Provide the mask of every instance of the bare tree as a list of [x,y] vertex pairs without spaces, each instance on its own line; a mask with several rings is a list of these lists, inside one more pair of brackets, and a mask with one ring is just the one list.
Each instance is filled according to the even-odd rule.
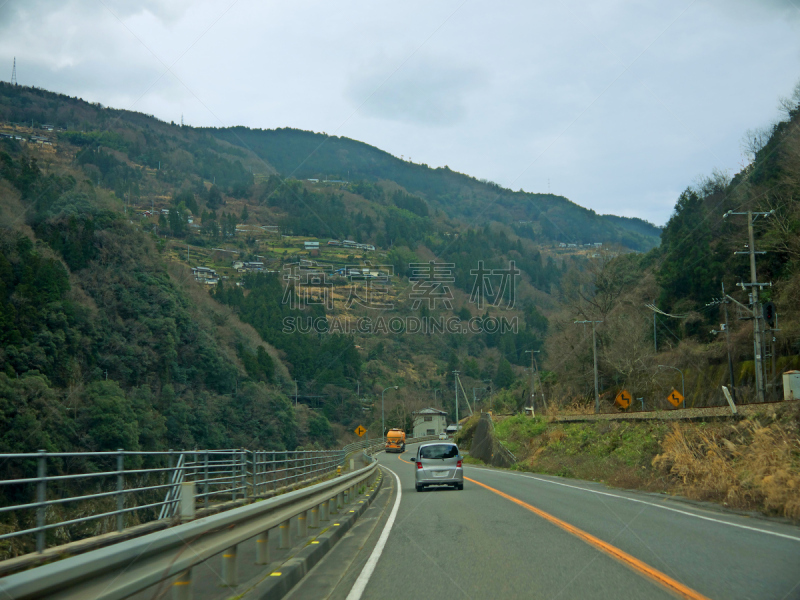
[[748,129],[743,136],[741,142],[741,148],[748,159],[752,162],[760,150],[764,148],[770,139],[774,129],[773,125],[761,128]]
[[787,119],[791,117],[793,112],[800,108],[800,81],[798,81],[792,92],[789,96],[779,98],[779,110],[786,115]]

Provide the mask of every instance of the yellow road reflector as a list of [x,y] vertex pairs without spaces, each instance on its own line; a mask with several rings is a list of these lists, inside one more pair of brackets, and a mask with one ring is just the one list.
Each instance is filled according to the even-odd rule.
[[280,572],[273,572],[269,575],[272,576],[280,576],[283,574]]
[[337,523],[334,523],[334,526],[338,526],[341,524]]
[[352,513],[355,511],[353,510],[348,511],[351,513]]
[[317,540],[313,541],[312,540],[311,544],[319,544],[319,541],[315,541]]

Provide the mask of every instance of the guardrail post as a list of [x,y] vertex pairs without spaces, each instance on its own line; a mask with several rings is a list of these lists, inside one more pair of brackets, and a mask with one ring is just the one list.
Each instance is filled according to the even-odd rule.
[[256,497],[258,494],[258,451],[251,451],[250,455],[251,457],[251,466],[252,470],[251,477],[251,483],[252,497]]
[[209,456],[208,452],[204,452],[204,457],[204,508],[208,509],[209,503]]
[[307,511],[302,511],[297,517],[297,523],[298,537],[302,538],[306,537],[308,532],[307,527],[307,518],[308,514]]
[[226,550],[223,554],[222,575],[224,586],[236,587],[238,584],[237,559],[238,547],[235,545]]
[[[176,481],[175,472],[173,469],[175,465],[174,464],[173,450],[170,448],[168,458],[168,464],[169,470],[167,473],[167,484],[170,484],[168,495],[168,498],[174,499],[175,489],[174,484]],[[165,505],[164,506],[168,518],[170,510],[174,505],[173,501]]]
[[179,517],[182,523],[183,522],[195,519],[195,511],[196,483],[192,481],[190,482],[182,482],[180,490]]
[[236,491],[236,470],[238,458],[237,451],[233,450],[232,456],[230,462],[230,476],[232,497],[232,501],[236,501]]
[[290,525],[290,521],[287,520],[279,525],[280,537],[280,543],[279,547],[283,549],[287,549],[290,547],[289,543],[290,535],[290,531],[289,529]]
[[329,515],[338,514],[338,496],[334,496],[328,501],[329,507]]
[[240,481],[240,485],[242,489],[243,498],[245,501],[248,497],[247,478],[247,451],[242,448],[240,463],[241,461]]
[[310,511],[310,517],[311,515],[310,523],[310,527],[315,528],[319,528],[320,506],[318,505],[313,507]]
[[122,511],[124,507],[124,498],[123,494],[124,486],[124,449],[118,449],[117,464],[117,485],[116,489],[117,507],[116,524],[118,533],[124,530],[124,515]]
[[337,495],[337,508],[339,507],[343,507],[345,503],[345,492],[343,491]]
[[254,471],[253,475],[254,489],[253,487],[254,492],[253,493],[254,497],[260,495],[261,485],[263,479],[261,469],[261,459],[264,452],[258,451],[254,451],[253,454]]
[[37,488],[37,501],[39,505],[36,510],[37,527],[39,530],[36,534],[36,547],[38,553],[42,553],[45,548],[45,538],[46,532],[42,529],[46,523],[46,506],[43,504],[46,500],[46,450],[40,450],[40,455],[38,459],[38,464],[37,473],[38,477]]
[[277,491],[277,464],[278,460],[277,457],[278,453],[273,451],[271,454],[271,468],[273,487],[273,491]]
[[319,505],[319,515],[320,521],[328,521],[329,519],[328,513],[329,505],[329,501],[325,501]]
[[257,551],[256,564],[265,565],[270,562],[269,555],[269,529],[259,534],[256,541],[256,549]]
[[173,584],[173,600],[192,600],[192,570],[188,569],[178,576],[177,580]]

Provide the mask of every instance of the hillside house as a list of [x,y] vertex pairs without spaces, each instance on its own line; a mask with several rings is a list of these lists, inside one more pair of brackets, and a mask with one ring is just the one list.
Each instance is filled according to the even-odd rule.
[[446,431],[447,425],[446,419],[448,414],[440,409],[430,408],[425,408],[412,414],[413,420],[413,437],[434,436]]
[[219,281],[219,277],[215,270],[207,267],[193,267],[192,272],[196,281],[208,285],[216,285]]

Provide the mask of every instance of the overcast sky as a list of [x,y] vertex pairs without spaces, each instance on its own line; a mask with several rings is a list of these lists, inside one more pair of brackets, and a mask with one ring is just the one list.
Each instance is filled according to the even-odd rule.
[[13,56],[17,58],[17,81],[108,105],[149,113],[165,120],[205,126],[293,127],[355,138],[412,161],[450,168],[518,190],[559,193],[598,212],[641,217],[660,225],[667,221],[680,191],[716,167],[734,174],[744,162],[740,141],[745,130],[767,125],[778,117],[778,97],[788,95],[800,77],[800,0],[552,1],[487,2],[456,0],[432,2],[314,1],[54,0],[0,0],[0,79],[10,79]]

